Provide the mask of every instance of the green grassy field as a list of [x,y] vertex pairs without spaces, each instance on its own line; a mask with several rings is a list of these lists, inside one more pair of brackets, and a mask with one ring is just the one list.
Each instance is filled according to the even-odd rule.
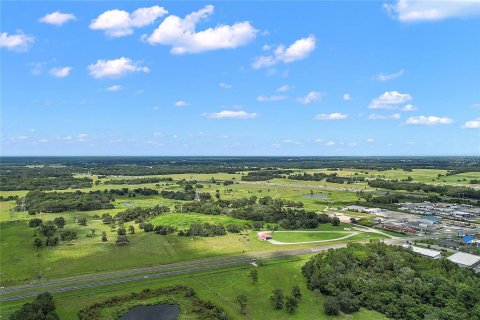
[[289,232],[277,231],[273,233],[273,239],[282,242],[302,242],[313,241],[330,240],[339,238],[347,236],[353,234],[353,232],[339,232],[341,231],[333,232],[335,231],[329,232],[317,232],[313,231],[309,232],[308,231],[302,232]]
[[250,223],[249,221],[234,218],[224,215],[210,215],[191,213],[171,213],[158,216],[151,220],[153,225],[166,225],[175,227],[180,230],[181,229],[187,229],[191,224],[200,223],[220,224],[226,226],[230,224],[236,224],[240,226],[244,226]]
[[[259,281],[257,285],[253,285],[248,275],[253,266],[242,266],[209,271],[195,274],[156,279],[149,279],[124,285],[116,285],[56,294],[54,296],[60,319],[65,320],[74,320],[78,311],[86,306],[106,299],[113,296],[123,295],[149,288],[154,289],[179,284],[193,288],[201,299],[211,301],[225,310],[231,319],[291,319],[308,320],[312,319],[359,320],[378,320],[386,318],[379,313],[363,309],[351,315],[342,315],[335,317],[326,316],[323,311],[323,305],[324,297],[311,291],[306,288],[306,282],[301,272],[301,268],[306,261],[307,256],[303,258],[289,259],[265,262],[264,266],[258,267]],[[293,285],[299,285],[303,296],[298,309],[293,315],[289,315],[285,310],[275,310],[270,306],[269,297],[273,289],[280,288],[288,295]],[[2,318],[6,317],[28,300],[2,303],[0,310]],[[245,294],[248,300],[247,311],[247,316],[242,316],[234,302],[237,294]],[[278,277],[279,273],[283,277]]]

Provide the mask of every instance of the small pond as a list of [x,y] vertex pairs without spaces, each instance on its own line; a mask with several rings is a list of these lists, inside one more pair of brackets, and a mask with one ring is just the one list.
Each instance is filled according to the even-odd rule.
[[136,206],[132,203],[128,202],[124,202],[120,204],[123,206],[128,206],[126,207]]
[[327,195],[321,194],[311,194],[303,196],[306,198],[312,198],[323,199],[327,199],[328,197]]
[[174,304],[156,304],[158,305],[142,306],[137,306],[131,309],[125,314],[117,320],[176,320],[180,313],[180,309],[178,305]]

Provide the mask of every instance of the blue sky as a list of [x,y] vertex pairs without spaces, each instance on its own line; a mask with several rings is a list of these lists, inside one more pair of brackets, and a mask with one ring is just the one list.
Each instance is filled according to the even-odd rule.
[[480,155],[480,2],[416,2],[402,0],[398,2],[361,1],[289,2],[108,2],[2,2],[1,18],[1,155],[379,155]]

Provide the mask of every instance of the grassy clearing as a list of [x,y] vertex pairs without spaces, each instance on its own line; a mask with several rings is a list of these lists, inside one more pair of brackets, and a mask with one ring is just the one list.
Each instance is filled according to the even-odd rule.
[[[267,261],[264,266],[258,268],[259,276],[259,283],[253,286],[248,275],[252,267],[244,266],[208,271],[191,275],[186,275],[156,279],[148,279],[126,285],[122,284],[92,289],[88,289],[54,295],[59,316],[63,320],[74,320],[78,311],[89,305],[106,299],[113,296],[118,296],[140,291],[144,288],[155,289],[180,284],[193,288],[201,300],[209,300],[226,311],[231,319],[245,319],[249,318],[260,319],[297,319],[301,320],[320,319],[351,320],[374,320],[387,319],[379,313],[363,309],[351,315],[342,315],[335,317],[329,317],[324,314],[323,309],[324,297],[306,289],[306,282],[301,272],[301,268],[308,257],[271,261]],[[299,285],[303,296],[298,309],[293,316],[282,310],[273,310],[269,301],[269,296],[274,288],[280,288],[288,295],[293,285]],[[1,303],[0,311],[2,318],[6,317],[28,300]],[[240,315],[237,307],[234,302],[237,294],[245,294],[248,300],[247,311],[247,317]],[[278,277],[279,273],[283,277]]]
[[287,232],[277,231],[272,234],[274,240],[285,242],[304,242],[313,241],[330,240],[339,238],[347,236],[353,234],[353,232],[317,232],[313,231],[297,232]]
[[236,224],[241,226],[245,226],[247,224],[251,222],[248,221],[234,218],[224,215],[210,215],[191,213],[171,213],[155,217],[151,222],[156,226],[159,225],[166,225],[175,227],[178,229],[186,229],[192,224],[199,223],[197,224],[205,223],[216,224],[220,224],[226,226],[230,224]]

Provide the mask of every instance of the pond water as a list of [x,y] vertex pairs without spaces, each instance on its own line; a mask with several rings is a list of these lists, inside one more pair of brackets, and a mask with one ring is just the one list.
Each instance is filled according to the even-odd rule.
[[158,305],[142,306],[137,306],[131,309],[125,314],[117,320],[176,320],[180,313],[180,309],[178,305],[172,304],[156,304]]
[[134,206],[134,204],[129,202],[125,202],[121,203],[122,206],[126,206],[131,207],[129,206]]
[[303,196],[306,198],[311,198],[326,199],[328,198],[328,196],[323,194],[314,194],[312,195],[311,194]]

